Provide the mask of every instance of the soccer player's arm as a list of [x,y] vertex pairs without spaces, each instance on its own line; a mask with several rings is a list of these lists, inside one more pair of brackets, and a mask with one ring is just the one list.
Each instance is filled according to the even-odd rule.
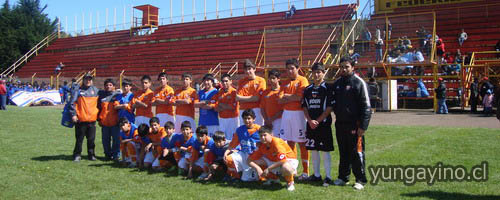
[[[272,122],[268,116],[265,108],[267,107],[265,106],[267,101],[267,99],[266,98],[262,98],[260,102],[260,106],[259,104],[261,111],[261,115],[263,116],[264,120],[266,123],[267,125],[268,121],[271,121]],[[265,91],[263,95],[264,97],[265,93]]]
[[169,151],[169,150],[171,147],[169,141],[165,138],[163,138],[161,144],[161,148],[163,149],[162,152],[162,157],[166,157],[168,155]]
[[226,159],[226,155],[227,156],[239,145],[239,141],[238,136],[235,132],[233,135],[233,137],[227,149],[224,153],[224,160]]
[[248,165],[256,170],[260,178],[261,177],[262,177],[263,172],[262,168],[254,161],[261,159],[263,155],[260,149],[262,148],[258,148],[258,150],[253,152],[249,157],[248,156],[247,163]]
[[326,104],[327,106],[325,110],[316,120],[320,123],[328,117],[331,113],[333,109],[333,94],[332,96],[331,92],[327,91],[327,96],[325,98]]
[[160,101],[163,101],[161,97],[161,96],[163,92],[164,91],[160,90],[158,91],[154,91],[154,95],[151,101],[152,102],[151,105],[154,106],[160,105]]
[[300,101],[302,100],[303,94],[303,93],[305,89],[308,85],[309,84],[307,80],[308,79],[302,79],[299,83],[298,87],[296,88],[294,93],[290,94],[284,94],[284,98],[285,98],[287,102]]
[[286,149],[283,145],[278,143],[273,143],[274,147],[271,147],[272,150],[273,148],[276,152],[275,155],[277,160],[279,160],[278,162],[274,162],[272,165],[268,166],[267,170],[271,170],[275,168],[280,167],[285,163],[287,162]]
[[[260,96],[259,92],[259,88],[262,88],[262,83],[260,83],[258,88],[255,91],[251,92],[250,96],[245,96],[242,94],[242,90],[243,90],[241,87],[242,83],[241,81],[238,85],[238,92],[236,98],[237,101],[245,103],[255,102],[259,101]],[[265,83],[264,85],[264,90],[265,88]]]

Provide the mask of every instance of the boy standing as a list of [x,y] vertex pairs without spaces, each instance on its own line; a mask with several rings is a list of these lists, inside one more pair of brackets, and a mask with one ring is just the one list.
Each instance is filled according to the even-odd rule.
[[181,126],[184,121],[190,122],[191,130],[195,129],[195,125],[194,118],[195,110],[194,105],[198,100],[198,96],[195,89],[191,88],[192,75],[188,73],[183,73],[181,77],[183,84],[182,88],[175,91],[175,97],[171,99],[171,103],[176,107],[175,111],[176,119],[175,124],[176,130],[179,134],[181,131]]
[[[279,184],[279,179],[277,175],[280,174],[284,177],[287,183],[287,190],[291,191],[295,190],[294,183],[294,175],[298,166],[298,161],[295,154],[285,141],[279,138],[272,136],[272,127],[264,126],[259,129],[260,143],[258,150],[252,153],[249,157],[248,164],[256,170],[260,178],[270,178],[263,184],[269,185],[274,182]],[[263,169],[259,166],[266,164],[267,168]]]
[[142,82],[143,89],[139,91],[135,94],[131,104],[132,108],[136,110],[136,116],[135,121],[136,125],[144,124],[148,124],[151,117],[153,117],[152,108],[152,107],[151,103],[154,96],[154,92],[150,89],[151,83],[151,77],[147,75],[144,75],[141,79],[141,84]]
[[[242,116],[244,124],[238,128],[236,130],[230,143],[228,148],[224,154],[224,161],[228,169],[228,174],[235,180],[239,179],[240,177],[239,173],[242,172],[241,180],[246,181],[250,181],[258,179],[255,175],[255,170],[248,166],[247,160],[249,155],[253,153],[257,148],[257,144],[260,140],[257,132],[260,128],[260,125],[254,124],[256,116],[252,109],[248,109],[242,112]],[[240,146],[240,150],[236,150],[236,146]]]
[[314,175],[310,176],[309,181],[321,181],[320,168],[321,159],[319,153],[320,150],[322,153],[326,178],[324,180],[323,186],[328,186],[332,184],[331,169],[331,157],[330,152],[334,150],[332,131],[331,127],[332,121],[331,113],[333,108],[333,97],[324,80],[325,70],[324,66],[319,63],[315,63],[312,67],[312,73],[314,79],[314,83],[310,85],[305,89],[303,98],[302,105],[307,122],[306,139],[306,148],[311,151],[312,159],[314,170]]
[[160,126],[164,126],[167,121],[175,122],[174,115],[174,110],[173,106],[170,102],[170,99],[174,96],[174,92],[173,88],[168,85],[168,81],[166,72],[161,72],[158,76],[158,81],[160,82],[161,86],[157,88],[154,92],[154,97],[152,101],[152,105],[157,107],[156,108],[156,117],[158,117],[160,121]]
[[280,88],[280,71],[274,69],[269,72],[268,78],[268,82],[271,87],[265,90],[262,95],[261,104],[261,111],[266,125],[272,127],[273,133],[275,137],[280,137],[281,122],[281,118],[283,111],[283,105],[278,103],[281,93]]
[[[260,105],[260,97],[266,88],[266,83],[264,78],[255,75],[256,67],[250,60],[246,59],[244,65],[244,69],[247,76],[238,82],[238,86],[236,99],[240,104],[240,113],[245,110],[250,109],[255,113],[255,123],[259,125],[263,125],[264,121],[261,114]],[[244,124],[243,119],[244,118],[240,118],[240,124]]]
[[222,83],[222,89],[211,99],[215,100],[213,105],[211,104],[219,114],[219,130],[225,133],[225,138],[230,141],[237,128],[239,127],[238,110],[239,105],[236,99],[236,90],[232,86],[232,82],[230,74],[223,74],[221,79]]
[[206,74],[203,78],[204,89],[198,92],[199,101],[195,103],[195,107],[199,107],[199,119],[198,126],[205,126],[208,130],[208,135],[211,136],[219,129],[219,123],[218,114],[216,110],[210,105],[214,105],[215,101],[213,98],[219,91],[213,86],[214,82],[214,78],[212,74]]
[[132,100],[134,96],[132,92],[131,91],[132,87],[132,83],[129,79],[124,79],[122,83],[123,89],[122,93],[117,96],[116,101],[118,101],[118,105],[115,106],[115,109],[117,109],[119,118],[125,117],[131,124],[135,123],[135,117],[133,109],[129,105],[129,104]]
[[99,92],[99,105],[98,103],[99,113],[98,118],[99,124],[102,128],[102,142],[105,156],[107,160],[113,160],[118,161],[119,159],[120,142],[119,141],[120,134],[120,130],[118,126],[118,112],[114,107],[119,103],[116,101],[115,84],[112,79],[105,79],[104,84],[105,90]]
[[299,144],[303,169],[303,172],[299,179],[300,180],[308,178],[309,155],[305,145],[306,139],[305,135],[306,123],[304,112],[301,106],[301,103],[303,96],[304,89],[309,85],[308,81],[305,77],[298,75],[299,65],[297,59],[289,59],[285,63],[289,79],[283,83],[282,90],[284,94],[278,102],[284,104],[284,110],[282,116],[282,120],[280,132],[280,138],[287,141],[290,147],[296,152],[296,143]]

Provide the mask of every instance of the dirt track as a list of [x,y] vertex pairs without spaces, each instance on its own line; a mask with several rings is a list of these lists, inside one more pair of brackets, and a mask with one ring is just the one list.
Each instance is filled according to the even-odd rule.
[[372,115],[371,125],[409,125],[416,126],[420,125],[431,126],[459,127],[468,128],[476,127],[481,128],[489,128],[500,129],[500,121],[493,115],[490,117],[485,117],[481,114],[459,113],[451,113],[446,115],[440,114],[435,114],[430,110],[403,110],[405,111],[382,112],[378,112]]

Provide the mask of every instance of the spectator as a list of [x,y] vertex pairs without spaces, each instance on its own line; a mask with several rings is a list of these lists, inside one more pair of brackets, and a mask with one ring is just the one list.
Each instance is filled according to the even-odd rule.
[[293,18],[291,17],[296,13],[296,9],[294,5],[291,5],[291,6],[290,10],[285,13],[285,19]]
[[454,59],[452,55],[451,56],[449,52],[446,52],[443,57],[444,63],[449,65],[441,65],[441,68],[444,74],[445,73],[447,75],[451,75],[453,71],[452,64],[454,63]]
[[379,91],[379,87],[377,83],[374,78],[370,78],[368,84],[368,91],[369,95],[370,103],[372,109],[372,113],[374,113],[376,111],[377,105],[379,99],[378,95]]
[[56,66],[55,70],[55,74],[57,74],[64,68],[64,64],[61,62]]
[[6,110],[7,96],[7,90],[5,85],[5,81],[4,80],[0,80],[0,110]]
[[442,57],[444,56],[445,50],[445,45],[442,40],[441,38],[437,40],[436,45],[436,49],[438,60],[439,65],[441,62],[442,64]]
[[474,78],[474,80],[470,85],[470,94],[469,103],[471,107],[471,111],[472,113],[476,113],[477,111],[477,105],[479,97],[478,83],[478,79],[476,78]]
[[467,40],[468,36],[466,32],[465,33],[464,29],[462,29],[460,34],[459,35],[458,41],[461,48],[465,40]]
[[492,89],[488,89],[483,99],[484,113],[486,116],[490,116],[492,113],[493,95],[493,91]]
[[363,47],[363,52],[368,51],[369,51],[371,39],[372,39],[372,35],[368,27],[366,27],[363,35],[364,36]]
[[[480,93],[481,97],[483,100],[484,103],[484,99],[485,99],[488,92],[488,90],[489,90],[493,91],[494,87],[490,82],[488,77],[484,77],[483,79],[483,83],[480,88]],[[487,110],[485,109],[483,109],[483,111],[486,115],[487,114]]]
[[387,31],[386,40],[390,40],[391,38],[392,29],[392,25],[390,21],[388,19],[387,22]]
[[349,56],[354,62],[356,65],[358,62],[358,60],[360,56],[359,54],[355,52],[353,48],[352,48],[348,50]]
[[376,29],[375,35],[375,39],[376,41],[381,40],[382,40],[381,35],[381,31],[379,26],[377,26]]
[[435,88],[435,94],[438,101],[438,107],[437,114],[448,114],[448,111],[446,103],[446,87],[444,83],[442,78],[438,78],[439,87]]
[[381,39],[377,39],[375,42],[376,56],[376,60],[377,64],[379,62],[383,62],[383,55],[382,50],[383,40]]
[[421,49],[422,48],[424,47],[426,42],[427,31],[422,25],[420,29],[416,30],[416,34],[419,39],[419,43]]
[[[425,60],[423,55],[421,51],[416,49],[415,49],[413,53],[413,57],[414,62],[419,63],[423,63]],[[415,74],[419,76],[422,76],[424,72],[423,67],[424,66],[416,66],[415,69]]]

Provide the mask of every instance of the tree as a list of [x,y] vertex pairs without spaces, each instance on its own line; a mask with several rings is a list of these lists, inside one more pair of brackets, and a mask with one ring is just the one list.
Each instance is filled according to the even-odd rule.
[[11,8],[7,0],[0,11],[0,71],[4,70],[32,48],[40,41],[50,34],[56,31],[57,20],[50,20],[47,15],[43,13],[47,6],[46,4],[43,8],[40,4],[40,0],[19,0],[18,3]]

